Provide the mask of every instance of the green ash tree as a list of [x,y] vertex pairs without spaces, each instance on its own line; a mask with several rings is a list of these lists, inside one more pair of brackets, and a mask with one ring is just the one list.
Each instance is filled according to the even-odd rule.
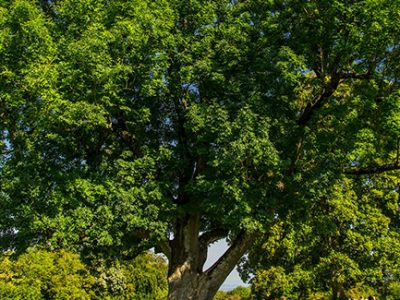
[[399,267],[400,251],[398,224],[398,192],[392,188],[398,183],[398,176],[385,174],[343,179],[333,184],[329,193],[309,209],[310,213],[300,218],[292,215],[284,220],[280,220],[270,229],[269,234],[250,250],[247,262],[241,266],[245,271],[257,274],[252,281],[253,296],[257,299],[275,299],[286,297],[293,299],[312,299],[319,293],[326,299],[357,299],[363,295],[386,296],[391,285],[399,280]]
[[[20,251],[33,244],[44,244],[53,249],[73,249],[88,258],[100,255],[128,259],[153,246],[168,257],[169,299],[211,299],[230,272],[258,238],[267,232],[277,220],[284,220],[293,212],[300,215],[326,196],[334,182],[344,177],[396,171],[399,167],[400,100],[398,90],[399,80],[399,2],[392,0],[370,1],[230,0],[149,1],[61,0],[50,1],[0,0],[0,7],[0,179],[1,247]],[[226,237],[231,245],[224,255],[210,268],[204,269],[208,245]]]

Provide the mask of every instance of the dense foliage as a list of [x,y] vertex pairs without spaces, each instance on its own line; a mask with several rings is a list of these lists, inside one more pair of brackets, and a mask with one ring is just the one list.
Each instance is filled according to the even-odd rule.
[[83,299],[91,299],[92,293],[90,289],[96,280],[79,260],[79,256],[62,251],[55,253],[51,253],[44,251],[31,251],[14,260],[7,255],[2,255],[0,263],[0,299],[7,299]]
[[[292,236],[293,246],[283,245],[283,260],[290,258],[290,265],[276,266],[272,256],[255,260],[277,268],[277,275],[298,270],[304,284],[313,283],[314,267],[326,275],[318,284],[335,290],[344,288],[361,279],[375,286],[379,276],[397,277],[393,262],[398,254],[390,245],[398,236],[398,170],[400,166],[399,24],[400,4],[398,0],[334,0],[330,1],[270,0],[111,1],[101,0],[14,1],[0,0],[0,212],[1,248],[21,251],[31,245],[42,243],[54,249],[74,249],[87,258],[103,255],[108,258],[130,259],[145,249],[155,247],[169,258],[169,299],[211,299],[240,258],[261,235],[274,236],[282,228]],[[209,244],[226,237],[230,243],[229,251],[211,268],[203,270]],[[364,276],[366,267],[372,260],[370,275]],[[337,270],[344,266],[347,272],[337,275]],[[310,247],[300,247],[308,239]]]
[[[306,297],[316,292],[321,292],[334,294],[341,293],[347,297],[352,294],[351,290],[361,283],[371,289],[370,293],[386,295],[389,285],[400,280],[399,266],[400,256],[400,250],[397,214],[398,214],[398,193],[391,188],[397,183],[397,177],[391,176],[375,176],[368,178],[368,182],[360,180],[352,180],[341,181],[333,185],[328,197],[322,201],[315,203],[312,208],[313,213],[305,220],[301,222],[279,221],[272,228],[268,237],[252,250],[250,258],[253,270],[257,269],[257,277],[253,282],[253,287],[261,299],[274,299],[280,296],[293,297]],[[360,294],[369,295],[366,291]]]
[[241,286],[239,286],[235,288],[234,289],[227,292],[222,291],[218,291],[213,299],[214,300],[249,300],[251,296],[251,292],[250,288],[245,287]]
[[156,300],[163,300],[167,298],[168,289],[166,277],[167,271],[167,266],[164,259],[150,252],[136,256],[133,260],[113,262],[111,264],[105,260],[98,259],[91,262],[90,269],[97,280],[92,287],[98,299]]
[[[399,278],[399,179],[399,173],[395,171],[399,165],[399,141],[398,70],[394,62],[398,60],[399,30],[392,18],[400,13],[398,5],[395,1],[385,1],[385,5],[378,1],[337,1],[302,4],[297,1],[289,1],[294,7],[287,10],[276,1],[274,6],[278,12],[275,17],[277,26],[289,28],[287,42],[295,53],[301,52],[310,55],[306,47],[319,44],[320,55],[332,59],[329,66],[333,72],[328,79],[329,84],[314,104],[320,114],[316,125],[309,128],[305,126],[305,137],[299,139],[300,151],[313,155],[305,162],[304,168],[317,173],[320,177],[310,177],[311,182],[304,177],[308,172],[301,171],[297,176],[302,177],[296,184],[301,184],[304,194],[303,208],[290,209],[285,219],[279,217],[266,236],[251,253],[246,272],[258,272],[253,287],[257,299],[296,298],[310,298],[320,293],[322,298],[341,299],[371,294],[390,297],[389,285],[395,285]],[[318,73],[306,72],[298,96],[300,101],[315,91],[312,82],[321,78]],[[341,159],[347,162],[349,169],[327,171],[330,165]],[[310,41],[299,36],[306,32],[312,32]],[[320,107],[324,92],[330,99]],[[295,186],[295,196],[302,194]],[[310,67],[314,72],[322,66]],[[343,70],[345,61],[351,64]],[[311,14],[316,18],[312,21],[308,18]],[[321,157],[323,165],[317,163]],[[303,190],[305,183],[311,184]],[[312,105],[307,105],[313,113]],[[322,63],[317,59],[316,64]]]
[[162,300],[167,297],[166,266],[163,260],[151,253],[138,256],[135,260],[120,264],[115,263],[107,266],[98,261],[95,267],[89,267],[81,262],[78,255],[63,251],[52,252],[31,249],[26,253],[14,259],[9,253],[0,257],[0,298],[12,300],[25,299],[101,299]]

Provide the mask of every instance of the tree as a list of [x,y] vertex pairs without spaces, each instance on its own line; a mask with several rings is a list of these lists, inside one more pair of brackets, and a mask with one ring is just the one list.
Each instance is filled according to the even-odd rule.
[[[1,187],[1,243],[3,248],[23,249],[31,244],[46,243],[55,248],[74,248],[89,257],[103,252],[110,257],[131,258],[141,251],[154,246],[169,258],[169,299],[211,299],[238,261],[260,235],[267,232],[276,220],[283,220],[294,211],[299,215],[326,195],[332,182],[345,174],[352,176],[398,170],[399,144],[398,47],[398,1],[232,1],[216,0],[164,1],[118,1],[66,0],[33,2],[24,0],[8,1],[0,1],[0,104],[2,152],[0,173]],[[231,246],[210,269],[204,270],[208,244],[227,237]]]
[[166,271],[166,266],[163,259],[149,252],[141,255],[130,261],[118,262],[112,262],[111,265],[106,265],[103,260],[97,259],[95,265],[87,266],[80,260],[79,255],[61,250],[56,252],[34,249],[30,249],[18,257],[13,257],[12,253],[3,254],[0,258],[0,298],[13,300],[22,299],[129,299],[138,300],[144,299],[159,300],[166,299],[167,292]]
[[167,267],[164,259],[150,252],[135,257],[135,259],[126,261],[116,261],[110,262],[105,259],[98,258],[91,262],[89,267],[97,281],[93,284],[92,289],[96,295],[96,299],[112,299],[153,300],[163,300],[167,298],[168,289],[166,277],[167,271]]
[[322,292],[331,295],[331,299],[339,299],[358,298],[362,295],[379,294],[383,295],[387,286],[398,278],[399,244],[399,233],[395,216],[398,212],[398,192],[391,189],[399,178],[391,176],[374,175],[368,178],[351,180],[347,179],[332,185],[332,189],[326,199],[322,199],[311,207],[312,214],[298,222],[292,218],[277,223],[270,232],[270,236],[251,250],[247,264],[257,275],[253,282],[253,290],[258,299],[269,299],[266,295],[273,292],[275,286],[280,293],[270,299],[285,296],[290,298],[307,299],[316,292]]
[[226,292],[222,291],[218,291],[213,299],[216,300],[245,300],[250,299],[251,295],[251,291],[250,288],[248,288],[241,286],[239,286],[234,289],[230,291]]
[[83,263],[79,259],[79,255],[73,254],[63,251],[56,253],[47,252],[42,250],[36,251],[31,250],[20,256],[15,260],[8,255],[2,255],[0,262],[0,295],[1,299],[80,299],[92,299],[94,295],[91,288],[95,280]]

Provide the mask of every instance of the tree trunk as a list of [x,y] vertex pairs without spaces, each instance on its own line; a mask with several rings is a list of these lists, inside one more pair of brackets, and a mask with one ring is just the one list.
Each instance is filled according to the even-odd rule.
[[339,300],[346,300],[348,299],[345,292],[343,285],[341,285],[340,288],[339,296]]
[[347,298],[343,285],[338,283],[334,283],[333,287],[332,288],[332,300],[346,300]]
[[175,277],[173,280],[169,279],[169,289],[168,300],[190,300],[188,299],[197,300],[212,300],[216,292],[210,290],[205,277],[201,274],[197,274],[193,272],[186,272],[179,277]]
[[338,300],[338,288],[336,284],[332,287],[332,296],[331,300]]
[[169,263],[168,277],[169,289],[168,300],[211,300],[227,277],[253,242],[255,238],[255,234],[244,232],[239,233],[226,252],[208,269],[203,272],[203,267],[207,257],[207,253],[208,245],[226,236],[227,231],[223,230],[216,230],[200,234],[200,215],[188,215],[177,223],[175,228],[174,239],[169,242],[169,249],[168,253]]

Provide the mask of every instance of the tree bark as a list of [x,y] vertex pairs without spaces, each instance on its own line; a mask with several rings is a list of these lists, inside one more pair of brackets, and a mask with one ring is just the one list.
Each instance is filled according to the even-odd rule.
[[334,283],[333,287],[332,288],[332,300],[346,300],[347,298],[343,285],[338,283]]
[[338,300],[338,290],[339,292],[338,286],[335,282],[334,285],[332,287],[332,296],[331,300]]
[[[211,300],[214,296],[226,278],[234,268],[253,242],[257,235],[245,232],[239,233],[225,253],[208,269],[203,272],[203,267],[207,257],[207,250],[209,243],[216,240],[212,238],[207,238],[213,236],[213,233],[200,235],[200,215],[188,215],[176,224],[174,239],[170,241],[171,256],[169,262],[168,278],[169,288],[168,300]],[[217,230],[214,236],[221,236],[221,230]]]

